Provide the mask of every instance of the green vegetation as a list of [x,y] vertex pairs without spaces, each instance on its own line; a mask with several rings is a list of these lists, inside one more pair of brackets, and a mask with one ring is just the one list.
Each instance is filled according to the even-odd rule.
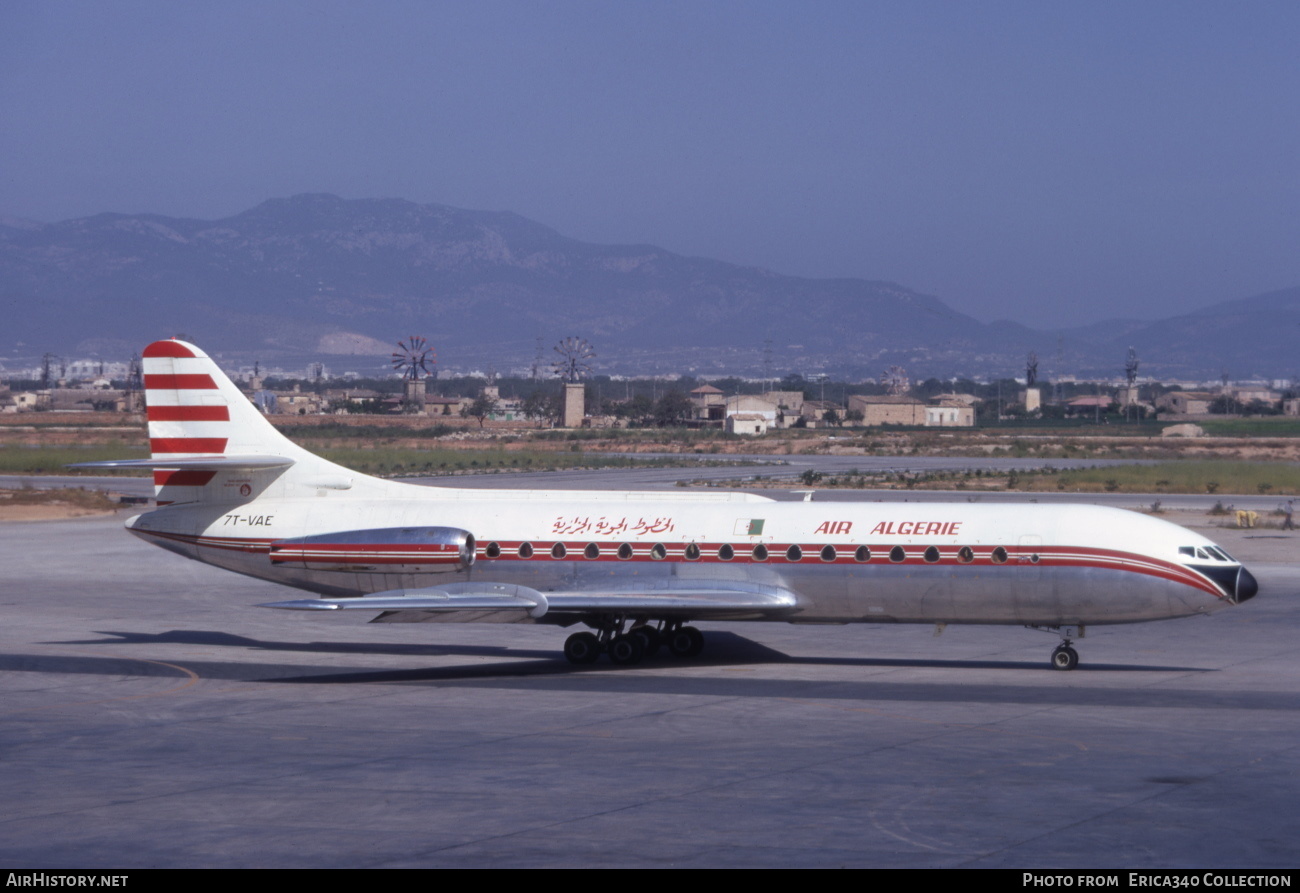
[[1096,492],[1193,493],[1300,495],[1300,464],[1211,460],[1167,462],[1146,465],[1132,465],[1022,475],[1022,489]]
[[1198,420],[1193,423],[1200,426],[1211,436],[1293,437],[1300,436],[1300,418],[1280,416],[1269,416],[1237,419],[1207,420]]
[[435,424],[428,426],[407,427],[381,424],[367,425],[347,425],[339,423],[328,423],[316,425],[276,425],[277,429],[292,440],[301,443],[306,441],[330,438],[364,439],[369,440],[384,438],[434,439],[465,430],[458,427],[453,427],[443,424]]
[[331,461],[363,473],[382,475],[429,475],[507,471],[547,471],[582,468],[670,467],[693,463],[690,458],[639,458],[634,455],[599,455],[573,452],[485,450],[414,449],[381,447],[373,449],[348,448],[320,450],[320,454]]
[[110,511],[120,508],[120,504],[111,499],[103,491],[74,488],[42,489],[25,487],[17,489],[0,490],[0,507],[12,505],[58,505],[69,506],[92,511]]
[[11,474],[65,474],[88,473],[100,474],[111,473],[140,476],[149,474],[147,470],[134,470],[122,472],[113,472],[97,469],[92,472],[65,468],[68,464],[84,462],[147,458],[149,454],[145,448],[120,445],[102,445],[61,447],[57,446],[40,447],[8,446],[0,447],[0,473]]

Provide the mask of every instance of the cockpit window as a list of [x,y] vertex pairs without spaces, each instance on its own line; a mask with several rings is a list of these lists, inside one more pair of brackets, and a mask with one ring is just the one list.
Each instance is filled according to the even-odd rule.
[[1234,562],[1235,560],[1219,547],[1215,546],[1194,547],[1190,546],[1179,547],[1179,553],[1186,556],[1203,560],[1212,560],[1228,562]]

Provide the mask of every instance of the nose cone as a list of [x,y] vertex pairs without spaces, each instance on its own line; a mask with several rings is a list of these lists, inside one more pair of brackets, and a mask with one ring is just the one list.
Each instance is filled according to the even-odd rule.
[[1258,583],[1252,574],[1243,567],[1239,568],[1235,584],[1233,595],[1234,602],[1239,604],[1252,598],[1258,593]]

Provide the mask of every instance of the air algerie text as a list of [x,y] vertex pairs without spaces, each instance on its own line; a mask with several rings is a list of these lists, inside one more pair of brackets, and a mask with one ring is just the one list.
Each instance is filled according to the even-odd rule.
[[879,522],[871,531],[871,535],[933,535],[948,536],[957,534],[963,522],[912,521],[894,522]]

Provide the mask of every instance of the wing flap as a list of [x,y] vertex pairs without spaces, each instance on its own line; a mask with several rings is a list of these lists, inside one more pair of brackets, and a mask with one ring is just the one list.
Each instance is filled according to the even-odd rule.
[[259,605],[264,607],[294,610],[368,610],[386,612],[451,612],[471,610],[525,613],[536,620],[549,613],[566,614],[615,613],[619,614],[678,615],[695,617],[752,613],[771,614],[797,609],[797,597],[789,590],[756,584],[682,585],[626,590],[622,589],[542,592],[518,585],[463,583],[441,587],[411,590],[392,590],[355,598],[303,599]]

